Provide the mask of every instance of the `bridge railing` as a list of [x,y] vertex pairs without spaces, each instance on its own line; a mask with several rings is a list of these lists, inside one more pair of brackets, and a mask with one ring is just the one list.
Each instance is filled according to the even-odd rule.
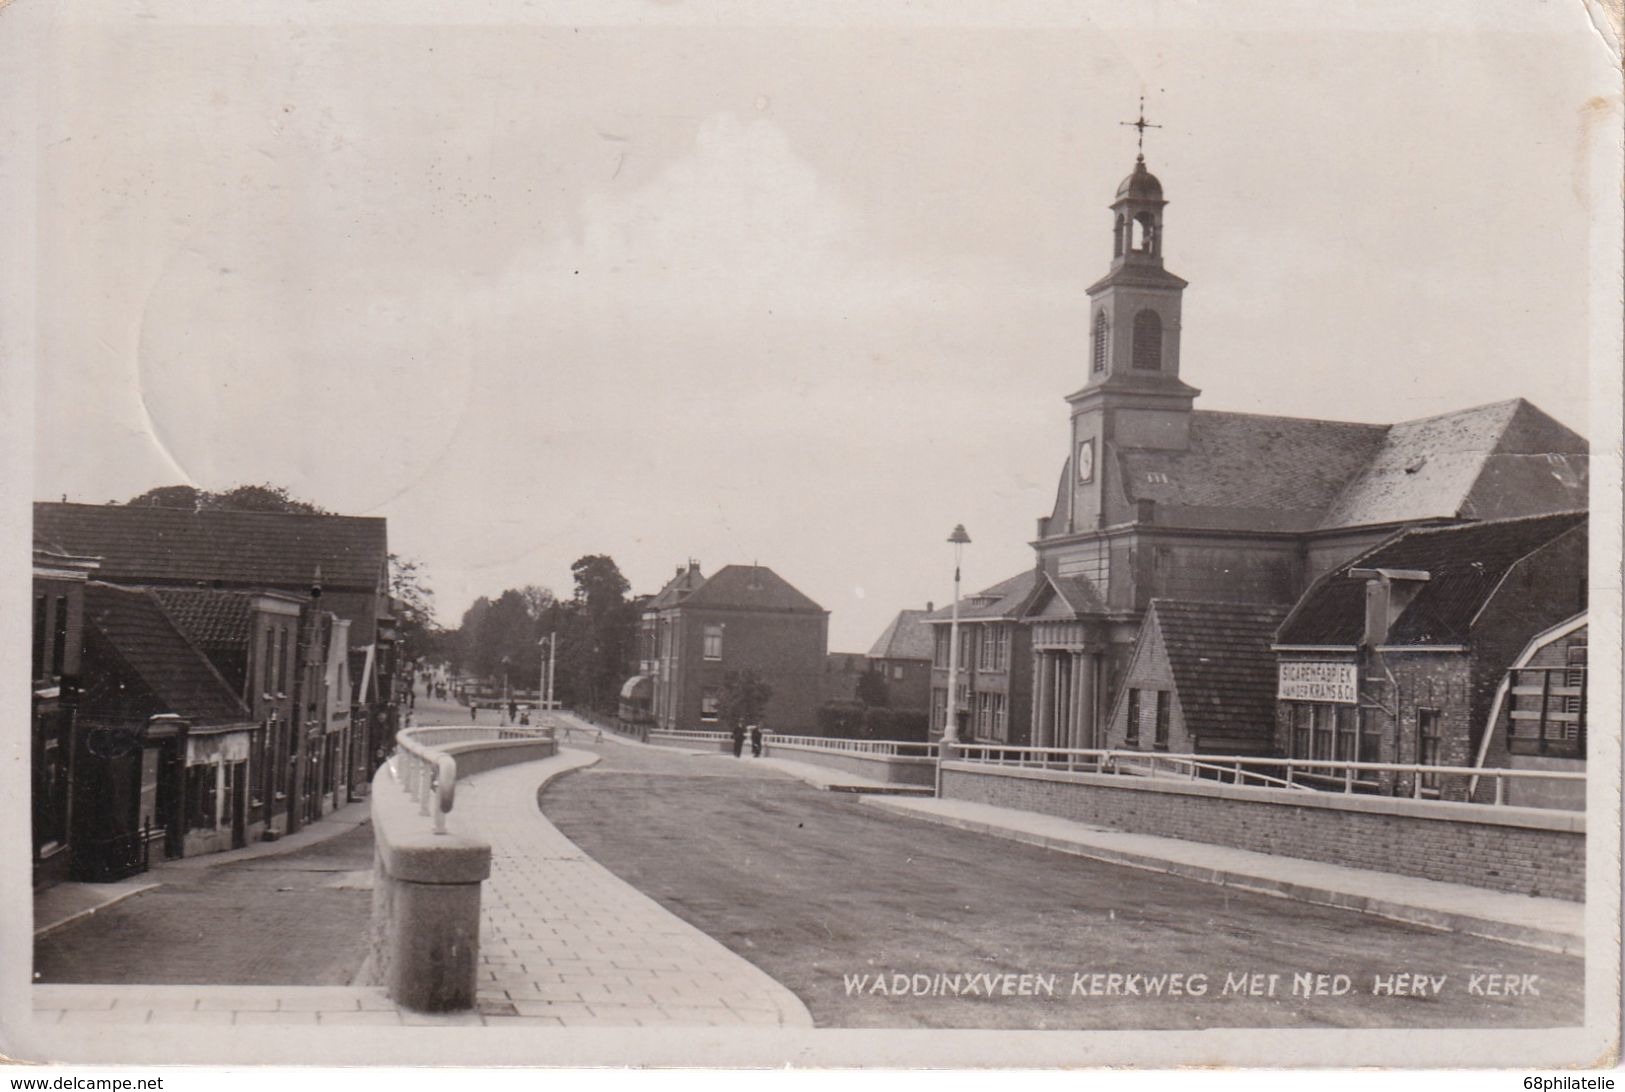
[[1468,797],[1475,796],[1478,779],[1489,779],[1493,784],[1492,804],[1504,805],[1507,785],[1514,781],[1585,782],[1584,772],[1328,760],[1095,749],[1014,746],[980,743],[955,743],[955,760],[997,767],[1031,768],[1115,776],[1214,780],[1245,786],[1351,794],[1375,790],[1383,774],[1408,776],[1412,798],[1430,798],[1445,777],[1469,778],[1473,788]]
[[731,741],[732,737],[731,733],[718,731],[684,730],[652,729],[649,733],[650,740],[667,740],[675,742],[716,743]]
[[454,806],[458,769],[454,751],[461,745],[515,741],[552,741],[554,737],[551,727],[470,726],[466,727],[425,726],[403,729],[396,736],[398,751],[391,761],[391,773],[409,796],[418,803],[420,816],[432,816],[435,834],[446,833],[446,817]]
[[877,740],[770,734],[764,738],[774,748],[791,748],[877,757],[933,758],[937,753],[937,745],[919,741]]

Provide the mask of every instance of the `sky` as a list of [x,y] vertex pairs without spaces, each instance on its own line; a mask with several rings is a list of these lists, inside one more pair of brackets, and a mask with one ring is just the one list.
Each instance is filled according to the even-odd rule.
[[1088,286],[1108,268],[1112,193],[1134,164],[1137,99],[1146,95],[1146,160],[1166,188],[1165,264],[1186,279],[1181,376],[1203,391],[1198,408],[1373,421],[1404,420],[1521,395],[1588,436],[1595,213],[1621,129],[1616,70],[1578,4],[1368,5],[1016,4],[971,18],[961,4],[850,5],[844,23],[817,6],[267,4],[254,0],[202,24],[196,5],[64,5],[38,59],[34,497],[99,503],[182,481],[213,489],[268,480],[338,513],[388,517],[391,549],[423,563],[447,625],[477,596],[535,583],[567,595],[576,557],[609,553],[639,592],[655,592],[684,560],[768,565],[831,612],[831,650],[866,651],[898,610],[951,598],[953,525],[965,524],[967,591],[1029,568],[1036,517],[1047,515],[1066,448],[1067,395],[1085,381]]

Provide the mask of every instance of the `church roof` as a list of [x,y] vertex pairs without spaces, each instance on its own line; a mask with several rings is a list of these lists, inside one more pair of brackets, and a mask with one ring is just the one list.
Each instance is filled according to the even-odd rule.
[[[1484,519],[1577,509],[1587,504],[1587,441],[1524,400],[1516,399],[1432,417],[1385,425],[1198,410],[1190,412],[1189,448],[1178,451],[1114,448],[1125,502],[1155,501],[1157,523],[1183,527],[1308,532],[1427,520]],[[1048,527],[1063,526],[1064,489]]]
[[1161,201],[1163,197],[1162,185],[1158,179],[1147,170],[1143,155],[1137,159],[1134,169],[1119,185],[1116,194],[1118,200],[1128,199],[1154,201]]
[[932,612],[925,610],[904,610],[899,612],[868,652],[869,657],[875,659],[905,659],[930,660],[933,656],[933,638],[926,619]]
[[1420,570],[1430,575],[1389,628],[1386,643],[1398,645],[1455,645],[1469,642],[1474,620],[1513,565],[1570,532],[1585,534],[1587,512],[1572,512],[1436,528],[1419,528],[1405,531],[1323,577],[1302,597],[1279,631],[1278,642],[1285,645],[1354,646],[1364,638],[1366,603],[1365,578],[1348,575],[1350,569]]
[[1275,633],[1288,611],[1284,606],[1152,599],[1145,626],[1158,626],[1189,732],[1215,745],[1220,739],[1231,743],[1269,743],[1275,722],[1275,659],[1270,647]]

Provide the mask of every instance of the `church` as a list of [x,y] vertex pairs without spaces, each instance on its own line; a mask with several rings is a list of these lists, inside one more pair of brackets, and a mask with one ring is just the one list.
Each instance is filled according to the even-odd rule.
[[[1188,283],[1164,266],[1164,188],[1148,168],[1142,152],[1111,203],[1110,268],[1089,288],[1090,332],[1083,385],[1069,395],[1070,436],[1051,513],[1038,519],[1030,593],[1012,614],[1019,646],[1010,658],[1030,666],[1029,716],[989,738],[972,719],[960,735],[1037,746],[1099,748],[1153,599],[1290,608],[1319,577],[1406,529],[1583,510],[1587,505],[1587,441],[1522,398],[1389,425],[1196,410],[1200,391],[1181,376],[1182,298]],[[948,664],[942,655],[933,673],[933,730],[946,726]],[[950,611],[940,609],[930,620],[945,641]]]

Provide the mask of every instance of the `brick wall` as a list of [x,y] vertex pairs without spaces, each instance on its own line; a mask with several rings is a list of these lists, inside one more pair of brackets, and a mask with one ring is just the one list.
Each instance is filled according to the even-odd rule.
[[890,784],[918,785],[934,785],[936,761],[925,757],[873,755],[832,751],[775,743],[770,735],[764,742],[764,752],[766,756],[830,768]]
[[1125,782],[1095,775],[1009,770],[995,774],[960,763],[944,767],[943,797],[1036,812],[1125,831],[1174,838],[1519,893],[1584,901],[1584,816],[1368,797],[1297,793],[1287,790],[1242,789],[1214,784]]

